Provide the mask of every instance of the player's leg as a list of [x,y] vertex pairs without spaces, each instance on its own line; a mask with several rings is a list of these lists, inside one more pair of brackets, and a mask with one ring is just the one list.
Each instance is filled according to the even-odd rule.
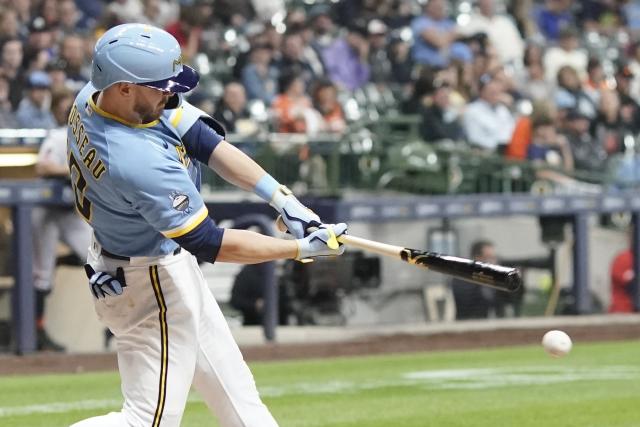
[[35,207],[32,212],[33,240],[33,271],[36,307],[35,305],[37,332],[37,348],[41,350],[64,351],[64,347],[56,343],[46,334],[44,316],[46,298],[51,291],[55,273],[56,250],[59,237],[59,230],[56,224],[55,213],[48,208],[40,207]]
[[[192,314],[192,300],[184,297],[181,291],[189,287],[180,283],[185,267],[178,264],[169,266],[125,267],[126,287],[122,295],[96,301],[96,311],[102,322],[113,331],[115,336],[124,402],[121,412],[78,422],[74,427],[139,427],[146,426],[179,427],[194,373],[197,348],[195,331],[196,323]],[[115,271],[116,265],[95,265],[90,261],[96,271]]]
[[193,258],[193,267],[199,275],[196,285],[199,290],[201,302],[200,324],[198,330],[198,355],[194,380],[194,387],[202,396],[209,407],[217,416],[222,427],[277,427],[277,423],[260,398],[252,375],[229,329],[228,325],[213,296],[209,290],[197,264]]

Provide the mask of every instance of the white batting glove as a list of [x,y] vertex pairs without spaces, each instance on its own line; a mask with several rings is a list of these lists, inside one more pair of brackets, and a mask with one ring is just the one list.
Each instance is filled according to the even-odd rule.
[[298,249],[298,253],[295,260],[304,260],[319,256],[341,255],[345,249],[344,245],[338,242],[337,238],[346,233],[348,226],[343,222],[338,224],[323,224],[316,230],[303,239],[297,239]]
[[297,239],[301,239],[310,235],[307,230],[312,227],[318,227],[322,224],[320,218],[311,210],[303,205],[286,186],[281,185],[275,193],[270,203],[280,214],[289,232]]

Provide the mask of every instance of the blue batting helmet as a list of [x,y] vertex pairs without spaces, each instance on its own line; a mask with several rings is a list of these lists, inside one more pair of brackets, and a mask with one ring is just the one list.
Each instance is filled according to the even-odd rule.
[[198,84],[199,76],[194,69],[182,63],[181,49],[176,39],[166,31],[149,25],[141,24],[123,24],[110,29],[96,42],[92,66],[91,82],[96,89],[102,90],[118,82],[127,82],[146,86],[165,91],[175,92],[188,92]]

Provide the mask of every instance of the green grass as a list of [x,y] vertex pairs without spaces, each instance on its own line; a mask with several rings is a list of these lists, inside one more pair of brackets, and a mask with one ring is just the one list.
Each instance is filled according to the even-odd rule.
[[[423,427],[427,426],[448,427],[630,427],[639,425],[640,411],[637,400],[640,393],[640,341],[577,345],[569,356],[563,359],[550,359],[537,347],[518,347],[477,351],[446,352],[253,364],[252,369],[265,401],[282,427]],[[8,377],[0,377],[0,425],[4,427],[66,426],[80,419],[118,409],[120,404],[119,381],[115,373]],[[181,426],[188,427],[216,425],[203,403],[193,394]]]

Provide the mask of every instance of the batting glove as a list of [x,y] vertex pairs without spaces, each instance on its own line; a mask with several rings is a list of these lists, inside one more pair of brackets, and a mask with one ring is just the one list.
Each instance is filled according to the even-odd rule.
[[89,264],[85,264],[84,266],[89,282],[92,293],[96,299],[105,298],[108,296],[117,296],[122,294],[124,289],[127,285],[125,279],[124,272],[122,267],[117,267],[115,277],[105,272],[96,272]]
[[311,233],[306,238],[295,240],[298,244],[298,253],[295,259],[301,261],[319,256],[341,255],[344,251],[345,247],[337,239],[341,236],[346,233],[348,227],[344,222],[337,224],[321,224],[319,228]]
[[318,227],[322,224],[320,218],[311,210],[303,205],[286,186],[281,185],[275,193],[270,203],[280,214],[287,228],[289,233],[293,235],[296,239],[301,239],[310,235],[309,228],[314,227]]

